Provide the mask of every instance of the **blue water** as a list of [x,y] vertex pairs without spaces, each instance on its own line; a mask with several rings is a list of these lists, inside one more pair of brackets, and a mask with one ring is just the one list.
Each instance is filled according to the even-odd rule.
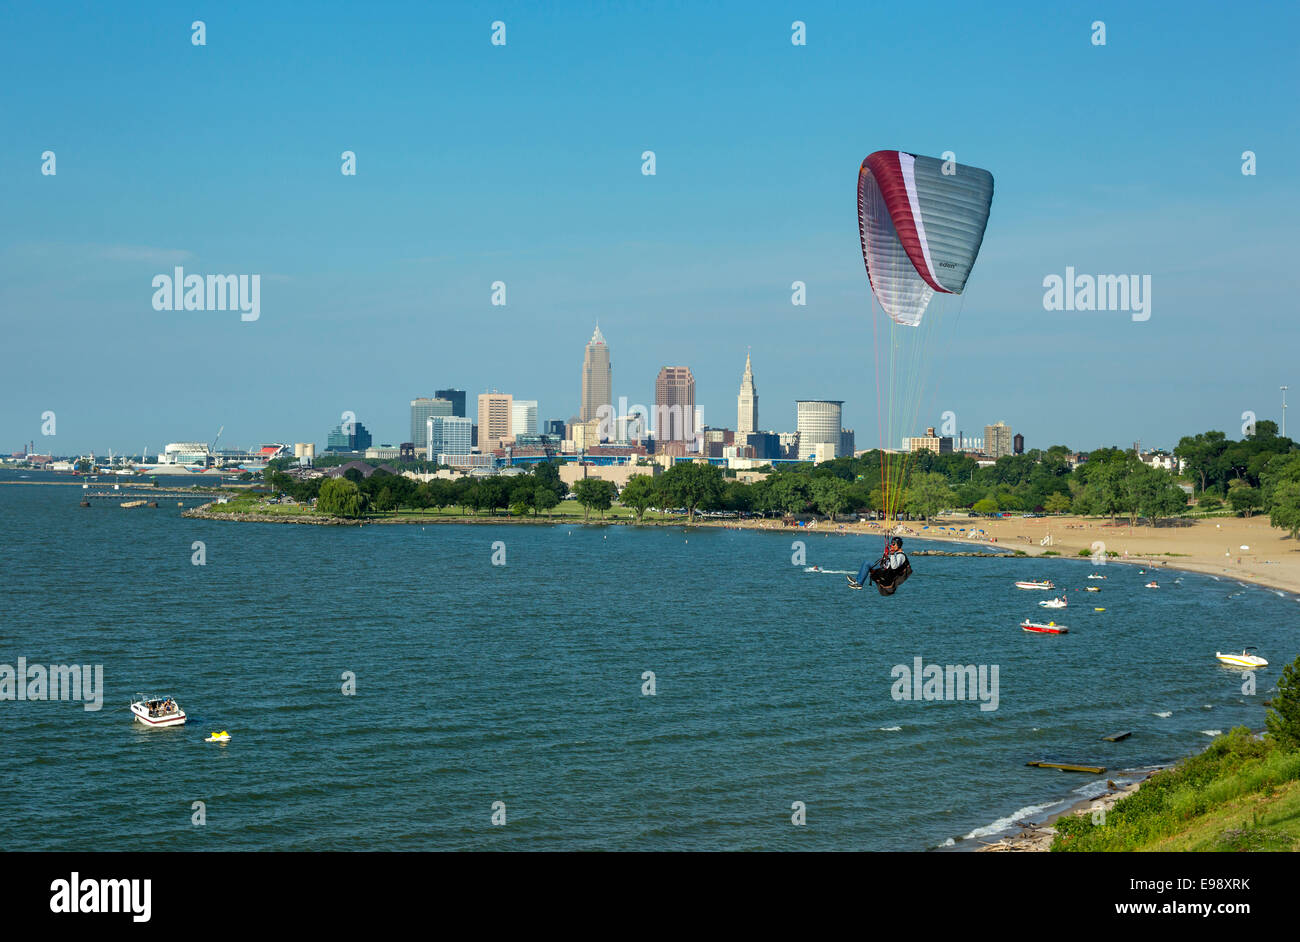
[[[1297,656],[1296,599],[1195,574],[1160,573],[1161,590],[1146,590],[1135,566],[1109,565],[1101,594],[1084,595],[1089,561],[916,557],[916,575],[892,598],[848,590],[843,577],[792,564],[792,541],[805,541],[808,565],[851,571],[878,541],[855,537],[712,529],[481,525],[325,527],[184,520],[172,499],[156,509],[123,510],[112,500],[81,509],[79,487],[0,485],[0,565],[6,589],[0,664],[103,664],[106,695],[99,713],[69,702],[0,702],[0,843],[7,849],[191,850],[208,849],[930,849],[1129,770],[1177,759],[1209,743],[1208,731],[1262,725],[1263,705],[1283,663]],[[982,713],[977,702],[896,702],[890,668],[919,656],[927,663],[999,665],[999,709]],[[172,693],[192,717],[187,727],[146,731],[126,710],[135,691]],[[1243,695],[1241,672],[1217,666],[1213,653],[1255,643],[1274,666],[1260,673],[1258,695]],[[1071,608],[1047,613],[1011,581],[1045,575],[1070,591]],[[1112,770],[1100,778],[1025,768],[1025,761],[1048,756],[1102,763]],[[1069,624],[1069,636],[1031,636],[1017,627],[1025,616]],[[807,804],[807,826],[790,825],[793,801]],[[207,565],[191,565],[193,541],[206,543]],[[656,673],[657,695],[642,696],[643,671]],[[206,803],[206,825],[191,825],[192,802]],[[504,541],[507,566],[492,566],[493,542]],[[228,746],[202,742],[215,729],[233,734]],[[505,802],[506,826],[490,823],[495,801]],[[1114,745],[1098,738],[1125,728],[1135,735]],[[341,693],[346,671],[356,673],[356,696]]]

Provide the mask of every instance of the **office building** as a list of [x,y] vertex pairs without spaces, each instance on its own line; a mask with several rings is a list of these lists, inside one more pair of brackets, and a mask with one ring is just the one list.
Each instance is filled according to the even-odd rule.
[[439,460],[436,456],[440,454],[463,455],[471,454],[472,449],[472,435],[473,423],[469,418],[450,416],[433,416],[428,419],[427,443],[427,460]]
[[[796,402],[799,457],[807,459],[819,454],[837,457],[842,444],[842,401],[822,400],[800,400]],[[819,452],[818,445],[827,446]]]
[[363,452],[371,446],[373,440],[371,434],[360,421],[350,423],[350,432],[343,425],[335,426],[328,435],[325,452]]
[[512,407],[513,397],[509,394],[501,394],[494,392],[478,395],[478,443],[481,452],[487,453],[498,447],[502,439],[509,439],[511,434]]
[[600,409],[612,410],[612,368],[609,349],[598,325],[585,349],[582,376],[582,394],[579,421],[584,422],[602,419],[603,414]]
[[750,356],[747,352],[746,362],[738,398],[738,416],[736,434],[738,440],[743,441],[745,435],[756,431],[758,426],[758,396],[754,382]]
[[538,402],[534,400],[526,400],[516,399],[512,401],[511,418],[511,436],[516,438],[521,435],[538,435]]
[[694,440],[696,433],[695,394],[695,381],[690,369],[684,366],[666,367],[661,369],[656,381],[654,402],[653,433],[657,442]]
[[953,453],[953,439],[949,437],[938,436],[934,427],[928,427],[924,436],[918,436],[905,439],[903,443],[903,450],[912,452],[929,451],[938,454],[948,454]]
[[450,399],[421,397],[410,401],[410,439],[417,449],[424,449],[428,447],[427,434],[427,420],[434,416],[448,417],[453,415],[454,404]]
[[985,454],[995,459],[1012,454],[1012,430],[1002,420],[993,425],[985,426],[984,442]]
[[451,415],[457,417],[467,417],[466,408],[466,391],[458,389],[444,389],[435,391],[435,397],[442,399],[446,399],[452,403],[452,411]]

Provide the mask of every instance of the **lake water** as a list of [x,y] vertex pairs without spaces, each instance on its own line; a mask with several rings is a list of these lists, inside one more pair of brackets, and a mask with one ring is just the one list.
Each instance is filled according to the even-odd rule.
[[[1105,582],[1087,583],[1090,561],[914,557],[915,576],[892,598],[848,590],[842,573],[815,573],[792,563],[792,541],[806,543],[806,564],[847,571],[880,550],[877,538],[675,527],[462,525],[327,527],[184,520],[175,504],[124,511],[113,500],[79,508],[80,487],[0,485],[0,565],[6,590],[0,664],[103,664],[104,709],[89,713],[73,702],[0,701],[0,842],[8,850],[929,849],[1098,786],[1118,772],[1170,761],[1204,747],[1211,731],[1264,723],[1262,703],[1300,642],[1295,597],[1196,574],[1159,573],[1159,591],[1133,566],[1107,565]],[[983,712],[978,701],[896,701],[892,667],[925,664],[998,666],[998,709]],[[132,721],[127,706],[137,691],[173,694],[191,717],[186,727],[150,731]],[[1270,660],[1254,696],[1242,694],[1242,672],[1218,666],[1213,654],[1253,644]],[[1070,608],[1046,613],[1013,580],[1048,576],[1070,592]],[[1025,768],[1025,761],[1051,756],[1108,766],[1102,777]],[[1068,636],[1029,635],[1017,626],[1025,616],[1070,625]],[[807,826],[791,826],[792,802],[806,803]],[[206,825],[192,825],[193,801],[205,802]],[[206,565],[192,565],[193,541],[205,543]],[[202,741],[216,729],[232,733],[227,746]],[[655,672],[656,695],[642,695],[644,671]],[[492,565],[494,541],[504,542],[506,566]],[[505,826],[492,825],[493,803],[505,802]],[[344,672],[355,673],[356,695],[343,695]],[[1123,743],[1098,741],[1117,730],[1134,730]]]

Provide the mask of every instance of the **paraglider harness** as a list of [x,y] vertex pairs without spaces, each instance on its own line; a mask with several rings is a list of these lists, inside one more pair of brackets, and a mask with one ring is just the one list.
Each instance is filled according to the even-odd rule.
[[892,541],[887,546],[881,560],[881,564],[871,569],[869,575],[870,581],[875,585],[882,596],[892,595],[897,589],[912,573],[910,561],[906,555],[902,553],[901,544],[897,552],[904,555],[904,563],[900,568],[892,569],[885,566],[891,553]]

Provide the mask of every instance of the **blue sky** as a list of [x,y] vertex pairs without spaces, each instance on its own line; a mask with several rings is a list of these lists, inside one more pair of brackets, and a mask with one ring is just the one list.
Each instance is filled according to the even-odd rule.
[[[168,441],[210,439],[223,424],[225,444],[317,440],[350,409],[385,443],[407,438],[409,399],[448,386],[539,399],[541,419],[577,413],[583,347],[597,319],[613,353],[615,395],[648,403],[659,366],[690,365],[706,423],[731,426],[746,347],[752,347],[762,427],[793,430],[795,398],[841,398],[860,447],[877,444],[869,296],[856,230],[856,167],[878,148],[941,155],[991,170],[997,183],[987,234],[951,337],[931,367],[934,413],[951,408],[967,433],[1002,418],[1035,445],[1165,444],[1213,426],[1237,436],[1244,410],[1276,418],[1282,382],[1300,390],[1296,297],[1297,9],[1294,5],[1133,4],[604,4],[209,4],[4,4],[0,65],[0,449],[156,451]],[[1070,265],[1079,272],[1152,275],[1152,319],[1135,324],[1126,313],[1044,311],[1042,279]],[[181,263],[189,273],[259,273],[262,315],[153,311],[151,279]],[[57,438],[41,438],[43,411],[57,413]],[[807,307],[789,304],[793,280],[807,283]],[[490,305],[492,281],[507,283],[507,307]],[[341,151],[357,153],[357,176],[340,174]],[[190,45],[193,19],[206,22],[207,46]],[[807,46],[790,44],[793,20],[807,22]],[[1241,175],[1242,151],[1257,153],[1258,175]],[[490,45],[492,21],[506,22],[507,45]],[[657,175],[641,175],[641,152],[656,151]],[[1090,44],[1092,21],[1105,21],[1107,46]],[[39,173],[44,150],[56,152],[57,176]]]

